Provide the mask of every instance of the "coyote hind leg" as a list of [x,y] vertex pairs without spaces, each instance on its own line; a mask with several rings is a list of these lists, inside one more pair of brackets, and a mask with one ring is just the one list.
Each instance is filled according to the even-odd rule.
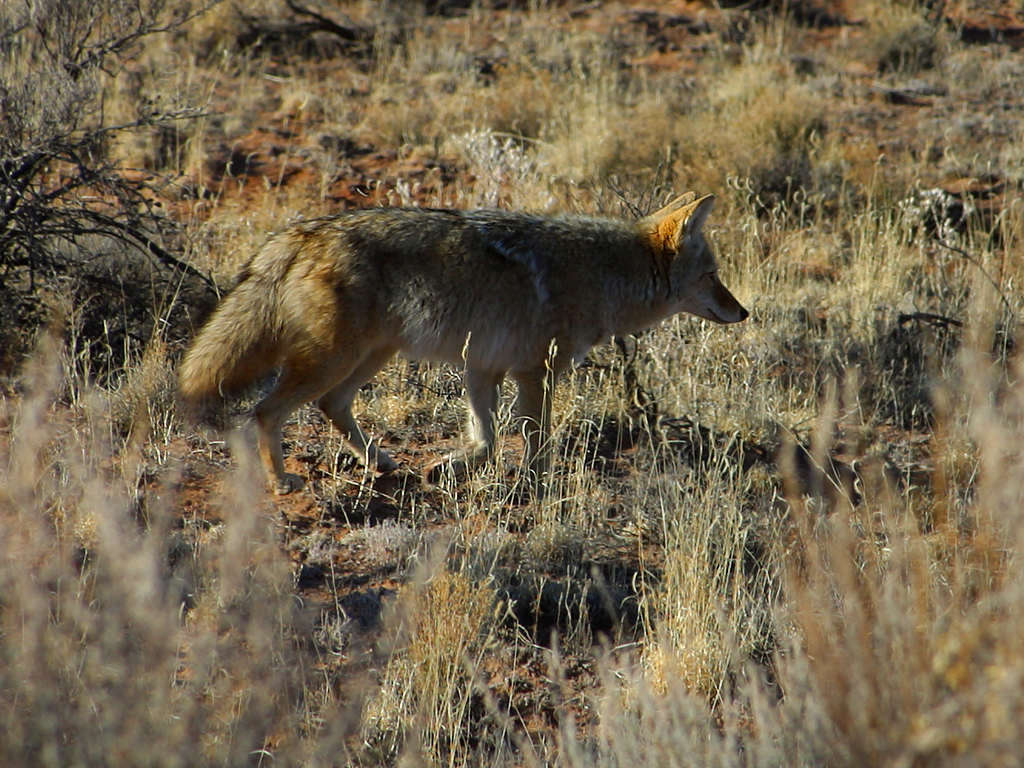
[[331,365],[315,362],[304,364],[293,364],[285,368],[273,390],[254,408],[259,435],[259,454],[268,478],[277,494],[286,494],[302,488],[305,481],[299,476],[285,471],[283,460],[282,441],[282,426],[290,414],[303,404],[320,397],[337,385],[338,381],[348,382],[354,369],[342,362]]
[[386,452],[368,438],[355,419],[351,411],[352,404],[359,387],[373,376],[392,356],[397,351],[389,346],[372,352],[340,383],[323,395],[318,401],[318,405],[339,431],[355,456],[380,472],[392,472],[399,466]]
[[308,376],[300,375],[293,371],[285,371],[272,392],[256,406],[255,417],[258,429],[258,448],[261,461],[269,481],[275,492],[280,495],[299,490],[304,486],[304,480],[299,476],[285,471],[283,459],[282,438],[282,427],[284,422],[295,409],[318,394],[325,387],[318,381],[310,382]]

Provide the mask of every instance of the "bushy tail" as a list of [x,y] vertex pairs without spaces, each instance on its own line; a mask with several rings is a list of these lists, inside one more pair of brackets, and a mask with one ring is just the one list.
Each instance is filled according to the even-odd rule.
[[245,277],[226,295],[193,341],[179,367],[179,395],[188,415],[195,420],[216,422],[215,414],[226,398],[242,390],[278,365],[280,354],[279,342],[280,334],[275,285],[250,274]]

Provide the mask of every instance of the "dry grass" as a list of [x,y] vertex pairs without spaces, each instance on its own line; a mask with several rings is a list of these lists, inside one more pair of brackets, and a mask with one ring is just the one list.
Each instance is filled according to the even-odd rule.
[[455,762],[467,761],[473,755],[472,744],[478,741],[486,725],[480,721],[474,705],[473,672],[480,664],[490,643],[496,614],[494,595],[485,585],[475,584],[463,574],[441,571],[424,583],[416,584],[395,608],[399,614],[391,619],[398,634],[393,654],[384,672],[380,690],[369,703],[364,716],[365,737],[385,762],[403,752],[448,755]]
[[[223,285],[271,229],[358,201],[619,213],[650,211],[674,188],[714,191],[720,201],[710,223],[725,282],[753,312],[747,324],[727,329],[679,316],[626,346],[598,350],[556,390],[553,443],[557,469],[543,499],[531,497],[508,405],[502,456],[464,483],[428,489],[412,477],[376,484],[349,461],[337,437],[311,409],[287,426],[288,452],[310,478],[308,491],[285,502],[264,495],[244,439],[195,433],[178,421],[171,390],[176,349],[158,334],[119,371],[98,371],[82,335],[81,308],[55,301],[62,338],[41,334],[37,350],[0,398],[0,761],[5,764],[302,765],[1015,765],[1024,716],[1021,533],[1024,397],[1015,342],[1024,305],[1017,141],[1024,130],[1024,107],[1011,96],[1014,57],[964,45],[915,4],[853,3],[865,25],[846,27],[826,50],[794,14],[712,11],[713,32],[644,31],[646,22],[550,7],[395,13],[393,5],[357,2],[326,7],[374,33],[369,42],[322,61],[297,49],[240,46],[248,23],[225,5],[149,51],[111,88],[111,110],[130,115],[142,93],[206,107],[175,136],[136,135],[114,147],[126,166],[150,168],[176,180],[166,204],[184,225],[184,256]],[[359,418],[407,464],[421,468],[457,444],[465,414],[458,371],[396,360],[359,395]],[[968,72],[985,98],[1006,104],[1004,122],[964,125],[947,115],[914,124],[873,88]],[[998,207],[980,192],[963,222],[931,208],[938,183],[998,171]],[[964,142],[972,129],[1001,140],[988,155]],[[284,20],[280,6],[264,2],[252,12]]]

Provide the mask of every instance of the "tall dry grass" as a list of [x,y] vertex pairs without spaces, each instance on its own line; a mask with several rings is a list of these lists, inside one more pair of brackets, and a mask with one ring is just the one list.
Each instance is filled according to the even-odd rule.
[[268,521],[265,503],[243,471],[234,492],[238,505],[229,524],[206,532],[198,520],[182,518],[173,502],[176,472],[168,466],[158,493],[139,497],[139,477],[132,472],[125,443],[113,444],[106,428],[112,416],[102,392],[86,391],[77,408],[55,410],[63,366],[53,342],[46,339],[26,374],[24,397],[5,409],[5,446],[0,498],[4,517],[2,631],[3,759],[9,765],[56,765],[141,764],[180,765],[245,763],[274,739],[294,746],[302,743],[301,689],[316,690],[296,651],[306,631],[290,597],[290,577]]

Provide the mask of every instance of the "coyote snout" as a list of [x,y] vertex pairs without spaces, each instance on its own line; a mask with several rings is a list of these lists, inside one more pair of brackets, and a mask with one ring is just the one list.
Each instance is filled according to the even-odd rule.
[[548,217],[494,210],[366,209],[299,223],[272,237],[244,268],[236,287],[227,295],[192,344],[180,368],[180,388],[184,401],[198,407],[241,389],[280,365],[281,372],[275,387],[255,408],[261,460],[279,493],[299,487],[302,480],[285,472],[280,441],[283,421],[300,404],[314,399],[358,456],[381,471],[393,470],[397,464],[362,432],[350,409],[357,390],[396,353],[465,366],[465,386],[472,410],[470,447],[448,459],[460,475],[493,455],[498,391],[506,373],[518,383],[518,413],[526,422],[526,450],[538,477],[545,470],[544,444],[550,424],[551,389],[558,374],[602,339],[641,330],[684,310],[717,323],[741,322],[749,315],[718,278],[714,254],[701,232],[714,198],[687,193],[638,222],[588,217]]
[[735,299],[731,293],[718,278],[717,274],[712,272],[707,275],[704,279],[708,285],[702,293],[703,304],[699,311],[692,313],[704,318],[720,324],[730,324],[740,322],[746,319],[749,315],[748,311]]

